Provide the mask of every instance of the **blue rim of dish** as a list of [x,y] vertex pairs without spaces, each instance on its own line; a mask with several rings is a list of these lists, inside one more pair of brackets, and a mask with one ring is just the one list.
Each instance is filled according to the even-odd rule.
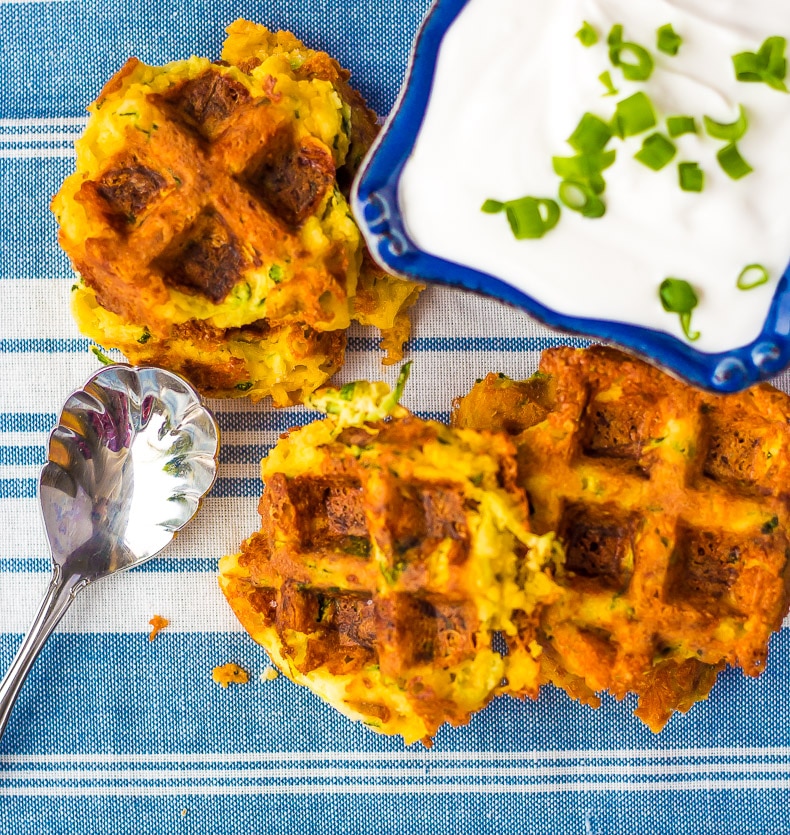
[[750,344],[721,353],[703,353],[668,333],[621,322],[569,316],[547,307],[513,286],[489,274],[433,256],[419,249],[409,237],[399,209],[398,194],[400,176],[415,144],[428,104],[439,50],[443,36],[469,0],[435,0],[420,29],[413,48],[408,73],[397,103],[362,166],[353,187],[352,207],[372,255],[385,268],[408,277],[462,288],[496,298],[519,308],[553,328],[621,345],[701,387],[720,392],[734,392],[775,375],[790,364],[790,266],[780,279],[761,333]]

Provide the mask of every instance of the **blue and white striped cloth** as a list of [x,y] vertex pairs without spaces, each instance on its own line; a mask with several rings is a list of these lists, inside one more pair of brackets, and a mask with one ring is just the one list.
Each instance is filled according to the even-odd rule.
[[[283,428],[307,420],[304,410],[273,411],[269,406],[215,402],[224,442],[219,479],[197,520],[160,556],[139,570],[98,583],[80,597],[48,644],[24,687],[0,747],[0,835],[67,833],[98,835],[193,833],[278,833],[545,835],[790,833],[790,641],[787,629],[774,638],[767,672],[756,682],[734,671],[722,675],[710,698],[655,737],[630,714],[635,704],[606,701],[595,713],[549,688],[537,703],[499,699],[463,729],[442,729],[431,751],[374,735],[282,678],[262,681],[268,658],[242,631],[216,588],[216,561],[257,527],[258,461]],[[0,668],[6,669],[47,585],[49,562],[35,494],[47,437],[67,393],[81,384],[97,365],[67,312],[72,272],[58,245],[48,202],[73,165],[72,142],[85,124],[84,107],[129,54],[154,64],[195,54],[217,56],[226,25],[239,16],[294,31],[309,43],[330,51],[353,70],[353,79],[380,114],[392,107],[406,64],[410,43],[430,0],[0,0],[0,649]],[[409,354],[415,364],[405,403],[425,415],[445,417],[453,397],[490,369],[525,376],[535,369],[541,348],[562,341],[529,319],[496,303],[445,290],[431,290],[418,304]],[[355,330],[342,380],[383,376],[371,333]],[[211,681],[211,668],[232,660],[251,671],[251,683],[224,690]],[[172,624],[151,644],[148,621],[156,613]]]

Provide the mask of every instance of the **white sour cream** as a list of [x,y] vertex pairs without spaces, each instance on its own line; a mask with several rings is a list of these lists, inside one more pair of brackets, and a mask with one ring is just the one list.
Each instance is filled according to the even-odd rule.
[[[732,54],[757,50],[767,36],[782,35],[790,40],[790,2],[783,0],[470,0],[443,40],[425,121],[400,180],[399,202],[409,234],[420,249],[499,277],[555,310],[573,316],[628,322],[665,331],[685,340],[678,315],[663,311],[657,289],[665,277],[685,278],[697,290],[700,305],[692,312],[691,327],[702,334],[693,346],[708,353],[728,350],[752,342],[760,332],[778,281],[790,258],[790,96],[763,84],[738,82],[733,73]],[[592,220],[564,208],[558,226],[539,240],[515,240],[504,214],[486,215],[479,208],[487,198],[506,201],[527,195],[557,199],[559,180],[552,167],[552,157],[575,154],[566,141],[586,111],[610,120],[618,101],[642,89],[651,99],[659,121],[655,129],[624,141],[614,137],[607,147],[617,149],[617,162],[604,172],[606,215]],[[737,146],[755,172],[735,182],[718,165],[715,153],[726,143],[703,134],[702,115],[727,123],[737,119],[739,103],[745,106],[750,127]],[[676,138],[677,156],[657,173],[632,158],[650,132],[666,133],[665,116],[694,115],[701,133]],[[648,82],[627,82],[609,60],[605,37],[616,22],[624,25],[624,39],[647,47],[656,64]],[[679,188],[677,163],[697,162],[706,174],[703,193],[686,193]],[[753,262],[766,266],[770,283],[745,292],[735,287],[740,270]],[[669,22],[684,40],[677,57],[656,50],[656,29]],[[574,35],[587,20],[599,34],[599,43],[586,49]],[[606,98],[598,75],[608,69],[619,95]]]

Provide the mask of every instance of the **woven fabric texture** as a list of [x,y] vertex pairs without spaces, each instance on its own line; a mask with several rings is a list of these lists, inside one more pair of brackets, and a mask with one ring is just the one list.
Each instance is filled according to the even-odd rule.
[[[442,728],[431,751],[374,735],[284,679],[261,680],[269,660],[241,629],[218,591],[215,565],[257,527],[258,461],[285,428],[308,419],[304,409],[274,410],[267,404],[211,402],[224,437],[219,478],[199,517],[164,553],[139,569],[98,583],[78,598],[32,670],[0,745],[0,835],[226,833],[355,835],[437,833],[480,835],[710,835],[790,833],[790,640],[786,629],[773,638],[767,672],[756,681],[731,670],[722,675],[710,698],[655,737],[631,714],[635,704],[607,699],[596,713],[548,687],[537,703],[498,699],[463,729]],[[380,115],[392,108],[406,68],[411,42],[430,0],[11,0],[0,0],[0,395],[0,669],[7,668],[46,588],[50,566],[35,490],[49,432],[66,396],[98,367],[68,313],[72,268],[58,246],[49,200],[74,166],[72,144],[85,124],[85,106],[130,54],[155,65],[194,54],[217,57],[227,24],[240,17],[293,31],[310,45],[326,49],[352,70],[354,82]],[[444,289],[430,289],[414,311],[414,331],[407,355],[415,362],[404,403],[424,416],[447,417],[452,399],[491,369],[522,377],[534,372],[542,348],[570,341],[496,302]],[[383,368],[373,334],[356,329],[340,380],[394,378],[396,370]],[[213,666],[232,661],[251,671],[250,684],[222,689],[210,678]],[[152,643],[146,637],[154,614],[170,618],[170,626]]]

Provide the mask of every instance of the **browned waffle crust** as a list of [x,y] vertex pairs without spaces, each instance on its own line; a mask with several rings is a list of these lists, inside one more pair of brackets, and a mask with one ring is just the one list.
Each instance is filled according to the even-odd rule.
[[518,449],[519,477],[529,496],[533,530],[557,532],[567,551],[562,595],[542,613],[543,676],[585,702],[598,705],[596,693],[607,690],[620,699],[631,691],[639,695],[637,714],[654,730],[659,730],[675,710],[685,710],[708,693],[721,669],[730,664],[755,677],[765,668],[768,638],[781,624],[788,607],[788,502],[790,398],[766,384],[726,397],[700,392],[640,361],[608,348],[597,347],[584,350],[561,348],[544,352],[538,377],[520,384],[491,375],[456,405],[455,424],[463,426],[495,426],[512,434]]
[[271,394],[278,405],[299,401],[341,366],[350,319],[380,327],[391,361],[398,359],[410,327],[405,311],[415,301],[420,286],[382,273],[367,256],[346,200],[346,190],[377,130],[376,118],[348,83],[349,75],[328,54],[311,50],[293,36],[239,20],[230,26],[221,62],[197,58],[152,68],[132,58],[107,84],[96,101],[85,134],[77,144],[77,171],[66,180],[52,205],[61,226],[59,239],[82,279],[73,296],[74,312],[83,331],[106,347],[120,348],[132,362],[161,364],[185,374],[207,395],[261,397]]
[[[401,733],[408,741],[429,739],[442,723],[462,724],[498,692],[537,695],[540,667],[528,650],[538,625],[534,605],[512,612],[501,600],[509,570],[512,600],[532,588],[539,598],[556,591],[548,572],[534,580],[535,569],[516,568],[528,549],[509,538],[491,566],[481,555],[479,489],[493,490],[522,524],[527,512],[523,493],[515,484],[516,469],[512,446],[503,436],[458,432],[408,415],[390,423],[345,430],[334,442],[316,448],[321,457],[312,470],[299,475],[269,474],[259,508],[263,528],[243,544],[241,555],[223,560],[221,586],[248,632],[267,648],[276,664],[291,678],[309,686],[342,711],[388,733]],[[444,479],[429,470],[433,455],[485,456],[491,469],[482,482],[473,471],[471,480],[448,467]],[[491,648],[492,633],[512,617],[519,622],[510,657],[504,659]],[[512,687],[501,687],[504,675],[510,675]],[[479,588],[481,571],[492,573]]]

